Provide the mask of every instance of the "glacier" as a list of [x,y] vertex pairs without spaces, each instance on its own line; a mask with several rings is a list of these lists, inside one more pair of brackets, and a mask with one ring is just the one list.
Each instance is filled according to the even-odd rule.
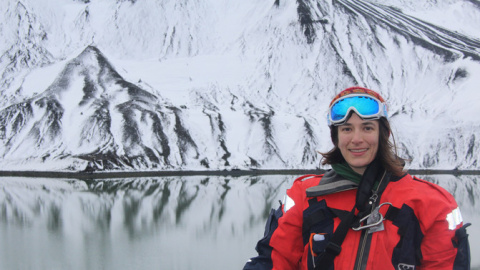
[[379,91],[387,100],[399,155],[408,159],[409,169],[479,170],[480,122],[474,117],[480,113],[478,86],[480,75],[480,5],[478,1],[347,0],[247,1],[238,2],[225,0],[183,1],[168,0],[114,1],[7,0],[1,5],[0,44],[0,163],[1,170],[65,171],[313,169],[320,168],[321,153],[331,147],[326,120],[327,105],[336,92],[353,85],[360,85]]

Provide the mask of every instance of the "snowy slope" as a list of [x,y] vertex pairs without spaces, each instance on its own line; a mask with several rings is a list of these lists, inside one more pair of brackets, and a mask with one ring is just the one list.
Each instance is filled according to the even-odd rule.
[[186,169],[252,169],[317,168],[321,157],[316,151],[327,151],[331,146],[325,115],[327,103],[339,90],[354,85],[361,85],[380,91],[387,99],[400,155],[410,159],[410,168],[453,169],[478,169],[480,122],[472,116],[480,113],[478,86],[480,70],[480,31],[473,26],[480,22],[480,7],[476,1],[352,1],[348,0],[274,1],[106,1],[9,1],[0,8],[4,19],[0,25],[0,65],[2,102],[0,106],[0,162],[2,169],[37,170]]

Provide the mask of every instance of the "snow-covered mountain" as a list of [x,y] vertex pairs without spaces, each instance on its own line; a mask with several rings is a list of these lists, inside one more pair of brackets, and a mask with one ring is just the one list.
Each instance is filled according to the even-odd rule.
[[9,0],[1,6],[0,42],[0,157],[0,170],[77,170],[184,169],[193,170],[318,168],[321,156],[316,151],[327,151],[331,146],[325,115],[329,101],[338,91],[355,84],[379,90],[388,101],[392,124],[400,155],[411,160],[410,168],[479,170],[480,146],[478,135],[480,123],[475,116],[479,114],[480,48],[480,2],[473,0],[414,1],[358,0],[237,1],[219,0],[111,1]]

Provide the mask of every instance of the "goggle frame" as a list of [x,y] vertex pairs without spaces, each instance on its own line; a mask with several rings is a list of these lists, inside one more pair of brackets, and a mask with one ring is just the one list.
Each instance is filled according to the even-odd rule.
[[[335,101],[329,108],[327,116],[328,126],[336,126],[344,124],[348,119],[348,117],[353,110],[358,116],[364,120],[375,120],[384,117],[388,119],[387,108],[386,104],[375,97],[367,94],[349,94]],[[344,115],[341,119],[337,120],[332,120],[332,110],[335,105],[342,101],[346,99],[354,98],[357,97],[363,97],[368,98],[373,100],[377,103],[378,107],[378,112],[369,115],[361,114],[357,108],[355,108],[355,104],[351,105],[346,111]]]

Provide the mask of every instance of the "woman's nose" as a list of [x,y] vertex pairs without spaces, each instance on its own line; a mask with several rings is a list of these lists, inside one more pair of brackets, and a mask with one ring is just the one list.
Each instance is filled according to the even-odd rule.
[[363,138],[363,136],[360,131],[356,130],[355,130],[352,135],[352,143],[358,143],[362,142]]

